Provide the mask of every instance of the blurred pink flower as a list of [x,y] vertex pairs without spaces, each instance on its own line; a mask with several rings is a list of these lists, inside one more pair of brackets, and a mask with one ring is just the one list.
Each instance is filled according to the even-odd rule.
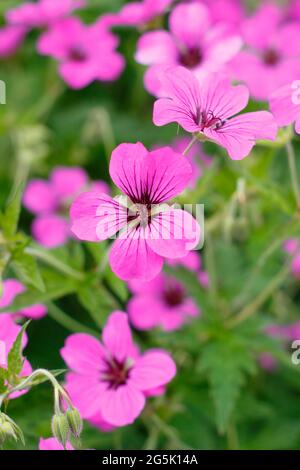
[[35,239],[42,245],[46,247],[51,248],[64,244],[71,235],[67,214],[72,201],[79,193],[89,188],[109,194],[109,186],[104,182],[100,181],[90,184],[86,173],[82,168],[76,167],[56,167],[52,172],[48,181],[40,179],[34,179],[29,182],[24,192],[23,203],[26,208],[36,216],[32,226],[32,232]]
[[168,69],[164,77],[164,88],[166,92],[166,98],[159,99],[154,103],[153,121],[156,125],[161,126],[171,122],[176,122],[189,132],[202,134],[208,139],[213,141],[226,149],[230,157],[235,160],[244,159],[250,152],[258,139],[275,140],[277,133],[277,126],[272,114],[266,111],[252,112],[234,116],[247,106],[249,95],[248,88],[242,85],[232,87],[228,80],[222,79],[214,75],[209,77],[205,80],[200,81],[189,71],[182,67]]
[[[211,166],[212,162],[212,158],[204,153],[200,142],[194,145],[187,154],[185,158],[189,161],[192,167],[192,176],[189,183],[188,188],[193,190],[196,186],[199,178],[203,175],[203,171]],[[187,137],[181,137],[175,139],[171,145],[176,153],[183,153],[189,144],[191,140]]]
[[[15,324],[10,314],[4,314],[6,313],[0,315],[0,367],[5,368],[7,367],[7,362],[8,354],[21,329],[20,326]],[[25,377],[31,374],[32,370],[30,363],[25,359],[22,370],[19,377]],[[27,392],[27,390],[23,390],[9,394],[11,399],[17,398]],[[27,336],[25,332],[22,339],[22,348],[25,348],[27,341]]]
[[61,351],[61,355],[73,372],[68,373],[66,377],[66,387],[72,401],[85,419],[97,419],[98,414],[106,423],[116,426],[124,426],[130,424],[137,418],[144,408],[146,399],[145,392],[163,386],[172,380],[176,373],[176,366],[168,353],[162,350],[150,350],[140,356],[133,342],[126,313],[120,312],[114,312],[110,316],[103,330],[102,338],[103,344],[93,337],[86,334],[74,334],[68,337],[64,347]]
[[107,14],[102,17],[105,22],[107,26],[135,26],[142,27],[146,25],[152,21],[156,18],[164,14],[173,1],[174,0],[144,0],[140,1],[136,1],[127,3],[122,7],[120,11],[114,14]]
[[[271,94],[270,99],[270,108],[279,126],[286,126],[290,124],[295,123],[295,131],[300,135],[300,80],[295,80],[281,87]],[[300,77],[300,73],[298,76]]]
[[169,19],[170,32],[163,30],[148,32],[142,35],[138,42],[135,58],[141,64],[150,66],[145,75],[145,86],[148,91],[156,96],[164,95],[164,88],[160,80],[167,67],[181,65],[191,70],[198,77],[202,77],[210,73],[222,70],[224,65],[237,54],[242,45],[240,37],[229,32],[224,25],[212,26],[208,8],[201,3],[192,2],[190,3],[177,5],[172,12]]
[[292,257],[291,264],[291,271],[293,275],[296,279],[300,279],[300,241],[297,239],[289,239],[284,243],[283,248],[286,253]]
[[232,61],[230,65],[234,78],[245,82],[249,88],[251,95],[258,100],[267,100],[271,93],[283,85],[293,80],[295,76],[300,76],[300,22],[293,21],[287,22],[283,22],[284,18],[284,10],[275,4],[269,3],[264,3],[253,16],[245,20],[242,26],[242,35],[247,47],[236,56]]
[[[44,451],[52,451],[65,450],[62,444],[58,442],[55,438],[49,438],[45,439],[41,438],[39,442],[39,450]],[[68,451],[74,450],[73,446],[68,442],[67,442],[66,446],[66,450],[70,450]]]
[[19,6],[8,10],[6,14],[6,19],[9,24],[31,28],[48,26],[53,23],[68,16],[73,10],[85,6],[85,0],[40,0],[37,2],[26,2]]
[[150,152],[140,143],[134,144],[121,144],[113,151],[110,163],[110,175],[115,185],[123,191],[126,196],[113,198],[97,192],[82,193],[71,206],[72,231],[79,239],[96,242],[117,236],[112,246],[109,258],[111,267],[115,274],[124,280],[138,279],[144,281],[152,280],[161,270],[163,265],[163,258],[181,258],[197,246],[200,238],[200,228],[197,222],[190,213],[167,205],[166,202],[176,196],[188,185],[192,172],[191,166],[183,156],[174,152],[170,147],[164,147]]
[[71,88],[80,89],[85,87],[94,81],[112,81],[117,79],[121,73],[124,67],[124,59],[116,50],[118,43],[118,38],[105,28],[99,22],[89,26],[85,25],[77,18],[69,18],[54,24],[50,29],[41,35],[38,41],[38,52],[43,55],[48,55],[54,57],[59,63],[59,72],[63,79]]
[[[3,291],[0,297],[0,308],[2,309],[10,306],[13,302],[16,296],[26,291],[25,287],[22,283],[15,279],[7,279],[3,281]],[[40,304],[27,307],[21,309],[17,312],[11,314],[12,317],[17,319],[23,317],[34,319],[39,319],[46,315],[47,310],[45,306]]]
[[8,57],[14,54],[19,47],[23,42],[24,39],[27,32],[26,28],[14,26],[3,26],[0,30],[0,57]]
[[299,20],[300,20],[300,0],[290,0],[288,7],[288,14],[290,19]]
[[[289,342],[291,343],[296,340],[300,340],[300,322],[298,321],[288,325],[269,325],[266,329],[266,334],[271,337],[281,339],[286,346],[287,346]],[[275,369],[277,365],[277,361],[270,353],[265,353],[260,356],[259,361],[262,368],[271,372]]]

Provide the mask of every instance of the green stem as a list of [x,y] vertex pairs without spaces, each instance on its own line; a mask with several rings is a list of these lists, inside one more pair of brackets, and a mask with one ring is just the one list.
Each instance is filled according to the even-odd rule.
[[182,153],[183,156],[186,156],[190,150],[197,141],[198,140],[197,136],[194,136],[186,148]]
[[75,332],[83,332],[89,334],[93,336],[98,336],[98,332],[84,325],[76,320],[72,318],[64,312],[61,309],[51,302],[46,303],[48,311],[48,315],[52,318],[58,323],[62,326],[70,331]]
[[257,311],[276,290],[280,287],[282,283],[286,278],[290,270],[290,264],[288,263],[270,282],[254,300],[254,301],[241,310],[237,315],[232,318],[227,322],[227,326],[230,328],[234,327],[246,320],[251,316],[257,312]]
[[292,145],[289,141],[286,145],[286,147],[288,159],[290,171],[292,185],[297,205],[297,207],[300,211],[300,189],[298,179],[296,162],[295,157],[295,153]]
[[39,248],[29,247],[25,248],[25,253],[37,258],[51,266],[55,268],[62,273],[73,278],[81,281],[84,280],[85,276],[82,272],[75,270],[64,263],[58,259],[50,253]]

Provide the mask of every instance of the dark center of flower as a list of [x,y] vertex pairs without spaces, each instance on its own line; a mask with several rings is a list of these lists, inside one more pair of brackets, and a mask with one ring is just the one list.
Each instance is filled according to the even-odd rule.
[[180,54],[179,60],[180,64],[190,69],[194,68],[195,67],[201,63],[203,59],[203,55],[200,49],[195,47],[193,48],[188,49]]
[[106,368],[102,376],[102,380],[108,383],[110,389],[116,389],[120,386],[126,384],[128,377],[129,379],[130,368],[125,361],[119,361],[114,358],[106,361]]
[[200,128],[202,132],[205,128],[211,128],[217,130],[219,129],[225,124],[226,120],[224,120],[219,117],[215,116],[213,112],[211,111],[205,112],[198,109],[196,115],[193,116],[195,122]]
[[269,48],[271,49],[266,50],[263,55],[263,60],[266,65],[268,65],[272,66],[277,64],[280,60],[280,56],[278,52],[274,49]]
[[181,286],[177,285],[169,285],[171,286],[167,286],[164,292],[164,300],[169,307],[174,307],[178,306],[182,304],[185,298],[185,292],[183,288]]
[[76,61],[77,62],[81,62],[85,60],[86,60],[86,53],[82,47],[80,46],[73,46],[70,50],[68,55],[70,60]]

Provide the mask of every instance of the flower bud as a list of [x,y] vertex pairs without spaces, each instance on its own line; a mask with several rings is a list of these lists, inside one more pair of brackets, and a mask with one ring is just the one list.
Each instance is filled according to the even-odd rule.
[[79,411],[75,408],[69,408],[66,413],[66,415],[70,430],[73,435],[78,438],[82,432],[83,424]]
[[70,430],[67,418],[64,414],[60,413],[62,414],[57,414],[53,416],[52,421],[52,432],[55,438],[65,447],[69,436]]
[[5,414],[0,412],[0,446],[2,446],[7,439],[11,439],[12,438],[16,441],[21,440],[24,445],[24,439],[23,434],[21,430],[12,419],[11,419]]

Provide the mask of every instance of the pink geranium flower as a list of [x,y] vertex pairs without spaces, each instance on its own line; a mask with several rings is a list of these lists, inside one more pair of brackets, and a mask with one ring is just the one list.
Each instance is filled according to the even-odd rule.
[[224,65],[238,52],[242,44],[239,37],[228,32],[224,25],[211,26],[209,11],[205,5],[197,2],[186,4],[181,4],[175,7],[170,16],[169,21],[170,32],[162,30],[145,33],[139,40],[135,57],[138,63],[150,66],[145,76],[145,86],[149,92],[157,96],[164,95],[164,88],[161,82],[161,77],[167,67],[181,65],[191,70],[198,77],[202,77],[209,73],[221,70]]
[[14,26],[5,26],[0,29],[0,57],[8,57],[14,54],[22,43],[25,37],[27,32],[26,28]]
[[49,438],[45,439],[41,438],[39,442],[39,450],[44,451],[53,451],[66,450],[70,450],[68,451],[74,450],[73,446],[68,442],[67,441],[66,448],[65,450],[63,446],[63,445],[56,440],[58,439],[53,438]]
[[[8,354],[21,329],[21,327],[15,324],[10,314],[1,314],[0,317],[0,367],[5,368],[7,367],[7,362]],[[25,377],[31,374],[32,370],[30,363],[25,359],[21,373],[20,372],[20,377]],[[10,399],[16,398],[24,394],[28,390],[23,390],[10,394]],[[22,348],[25,348],[27,341],[27,335],[23,333],[22,342]]]
[[164,81],[164,88],[166,92],[166,98],[158,99],[154,105],[153,120],[156,125],[161,126],[171,122],[176,122],[189,132],[199,133],[206,139],[213,141],[225,148],[232,159],[237,160],[245,158],[250,152],[258,139],[276,140],[277,126],[272,114],[266,111],[251,112],[236,116],[247,105],[249,97],[248,89],[243,85],[231,86],[229,82],[214,75],[204,80],[200,81],[189,71],[182,67],[170,68],[165,74]]
[[130,2],[124,5],[118,13],[105,15],[104,14],[107,26],[135,26],[142,27],[146,25],[160,16],[164,14],[173,1],[174,0],[144,0],[138,1]]
[[77,18],[69,18],[54,24],[51,28],[40,36],[38,43],[38,52],[43,55],[49,55],[59,61],[59,72],[63,79],[71,88],[78,89],[85,87],[94,81],[111,81],[117,79],[122,71],[124,66],[124,59],[116,50],[118,43],[116,36],[111,33],[99,23],[89,26],[85,25]]
[[[134,295],[128,304],[128,312],[130,320],[134,327],[141,330],[148,330],[156,327],[160,327],[165,331],[172,331],[180,328],[185,323],[200,314],[200,309],[192,298],[188,295],[184,286],[171,275],[162,273],[150,282],[130,281],[129,286]],[[186,257],[179,260],[171,260],[166,262],[172,266],[181,265],[196,272],[200,272],[201,263],[200,258],[195,252],[191,252]]]
[[271,94],[270,99],[270,108],[279,126],[286,126],[290,124],[295,123],[295,131],[300,135],[300,80],[295,80],[281,87]]
[[206,4],[209,9],[212,20],[217,23],[225,23],[227,27],[230,27],[232,31],[239,31],[240,25],[246,14],[245,9],[241,0],[201,0]]
[[103,330],[102,338],[103,343],[86,334],[76,334],[69,336],[61,353],[64,360],[72,370],[66,377],[66,387],[74,404],[79,410],[83,418],[88,419],[95,418],[99,415],[109,424],[116,426],[122,426],[130,424],[137,418],[144,408],[146,399],[145,393],[149,390],[166,385],[175,376],[176,367],[169,354],[162,350],[152,350],[140,355],[132,340],[131,332],[128,323],[127,315],[122,312],[114,312],[110,316]]
[[48,26],[53,23],[68,16],[72,11],[85,5],[85,0],[40,0],[37,2],[26,2],[19,6],[8,10],[6,14],[6,19],[9,24],[21,26],[29,28],[41,27]]
[[86,172],[82,169],[78,167],[56,167],[52,172],[48,181],[40,179],[34,179],[30,181],[25,190],[23,201],[25,207],[36,216],[32,226],[32,233],[35,239],[42,245],[49,248],[53,248],[65,243],[71,234],[68,220],[66,216],[72,201],[80,192],[89,188],[98,190],[109,195],[109,189],[107,184],[101,181],[90,184]]
[[110,163],[110,174],[114,183],[125,193],[126,197],[118,197],[114,199],[104,194],[95,192],[82,193],[71,206],[72,231],[80,240],[99,241],[118,235],[112,246],[109,257],[111,268],[123,280],[137,279],[145,281],[153,279],[162,269],[164,257],[171,258],[181,258],[197,246],[200,236],[200,228],[196,220],[188,212],[169,206],[165,203],[176,196],[188,185],[192,172],[191,166],[183,156],[175,153],[171,148],[166,147],[150,152],[140,143],[134,144],[121,144],[113,151]]
[[[3,291],[0,297],[0,309],[4,309],[12,304],[16,296],[25,292],[26,290],[25,286],[22,283],[15,279],[6,279],[3,283]],[[12,314],[13,318],[18,318],[22,317],[34,319],[39,319],[46,315],[47,310],[45,306],[40,304],[36,304],[22,309]]]
[[249,88],[251,95],[256,99],[261,100],[265,100],[269,98],[270,94],[281,86],[293,80],[295,76],[300,76],[300,22],[293,21],[287,22],[283,22],[284,18],[284,12],[280,7],[270,3],[265,3],[252,17],[246,20],[242,26],[243,38],[247,47],[234,58],[231,64],[231,67],[234,77],[245,82]]

